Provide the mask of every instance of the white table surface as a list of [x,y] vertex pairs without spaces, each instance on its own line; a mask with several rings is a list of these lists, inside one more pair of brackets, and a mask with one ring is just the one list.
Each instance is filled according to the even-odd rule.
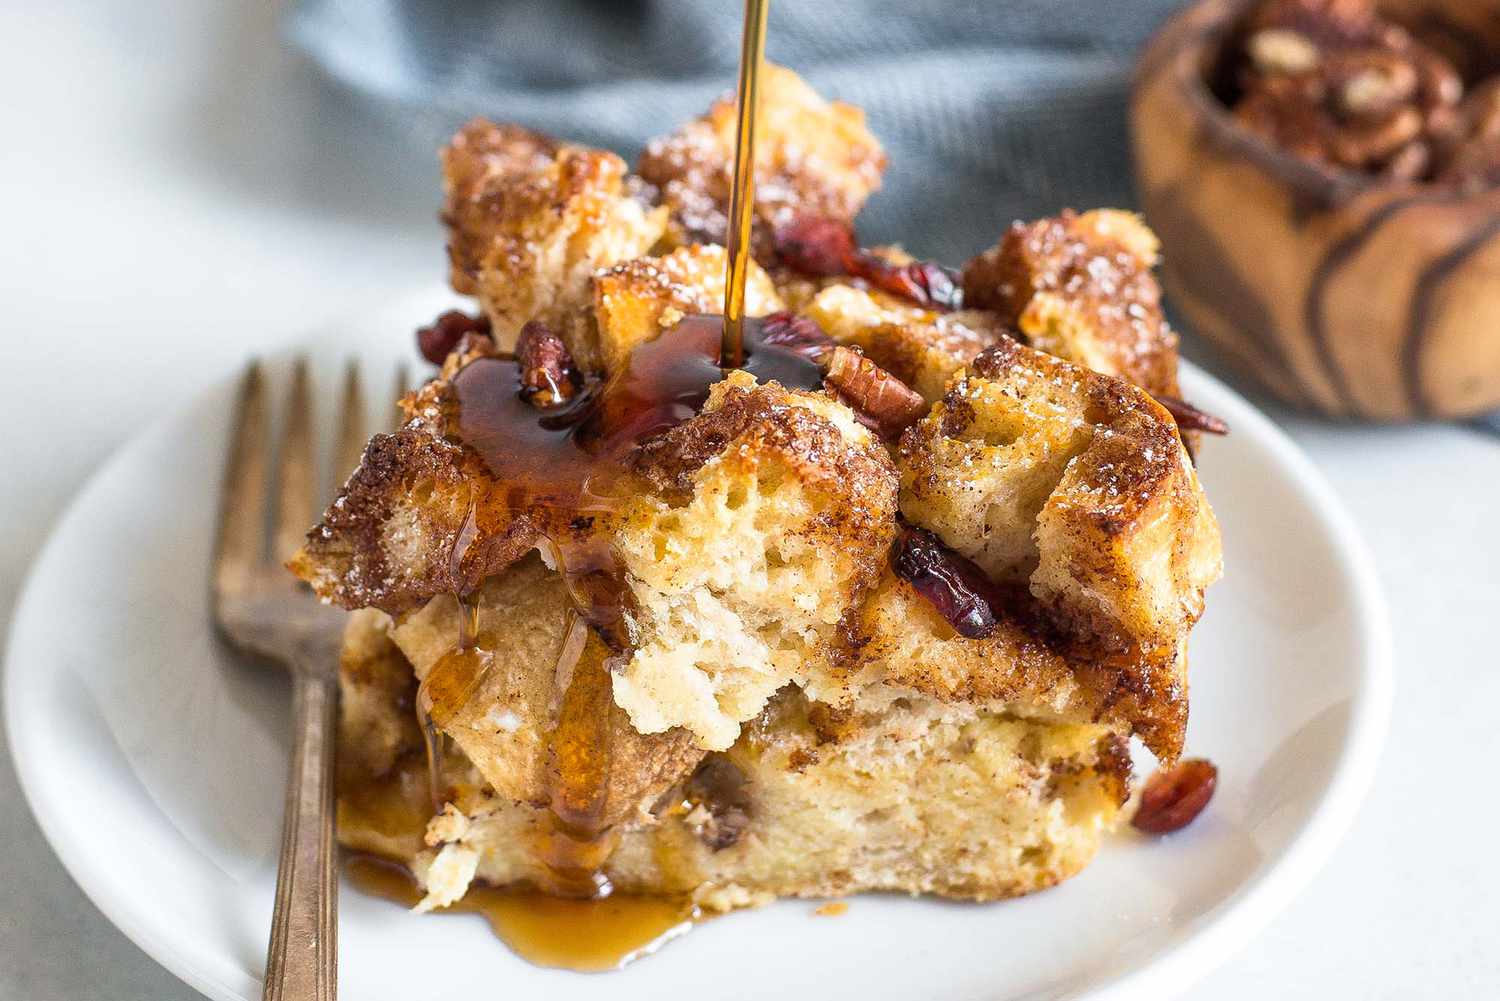
[[[157,413],[184,403],[204,384],[237,368],[246,357],[368,303],[438,281],[443,269],[433,161],[383,148],[342,99],[278,43],[276,3],[174,0],[37,4],[0,2],[0,330],[0,638],[25,570],[61,508],[110,451]],[[1376,787],[1331,863],[1270,927],[1185,996],[1196,999],[1481,998],[1500,993],[1500,876],[1494,858],[1500,811],[1495,775],[1500,675],[1495,626],[1500,607],[1500,440],[1461,428],[1350,429],[1290,416],[1271,410],[1315,459],[1350,508],[1375,554],[1395,620],[1398,678],[1392,731]],[[9,760],[0,760],[0,1001],[175,999],[196,995],[138,950],[95,911],[54,858],[23,803]]]

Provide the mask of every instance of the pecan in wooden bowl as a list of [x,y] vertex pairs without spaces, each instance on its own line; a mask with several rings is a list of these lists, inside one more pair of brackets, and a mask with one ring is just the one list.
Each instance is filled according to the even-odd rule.
[[1146,47],[1138,67],[1130,111],[1140,201],[1166,248],[1164,278],[1172,299],[1191,324],[1276,395],[1294,404],[1337,417],[1389,421],[1468,416],[1500,406],[1500,0],[1202,0],[1168,22]]

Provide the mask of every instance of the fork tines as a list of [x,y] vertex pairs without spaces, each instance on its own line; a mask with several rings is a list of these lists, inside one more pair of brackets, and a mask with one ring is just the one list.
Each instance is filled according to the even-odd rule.
[[[258,359],[248,365],[239,392],[222,495],[219,540],[215,559],[214,584],[219,602],[256,584],[292,581],[280,565],[297,551],[321,509],[323,492],[317,466],[313,427],[312,386],[306,356],[294,362],[284,424],[273,470],[271,464],[268,391],[263,367]],[[369,433],[364,396],[357,364],[352,361],[345,368],[333,458],[340,483],[357,465]],[[274,492],[269,488],[268,473],[274,481]]]

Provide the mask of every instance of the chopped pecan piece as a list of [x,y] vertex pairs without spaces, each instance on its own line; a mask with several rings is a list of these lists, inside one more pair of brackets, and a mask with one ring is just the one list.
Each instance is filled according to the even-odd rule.
[[858,413],[870,419],[877,431],[887,437],[894,437],[927,414],[928,405],[922,397],[855,349],[839,345],[829,354],[825,385],[831,388]]
[[582,386],[582,378],[565,343],[562,338],[541,321],[533,320],[522,327],[516,346],[516,355],[520,368],[523,391],[531,405],[543,408],[557,406],[570,400]]
[[1459,128],[1456,108],[1464,88],[1453,63],[1380,15],[1370,0],[1264,0],[1250,15],[1240,74],[1242,92],[1234,112],[1244,126],[1304,159],[1402,180],[1419,180],[1434,171],[1434,149],[1449,149]]

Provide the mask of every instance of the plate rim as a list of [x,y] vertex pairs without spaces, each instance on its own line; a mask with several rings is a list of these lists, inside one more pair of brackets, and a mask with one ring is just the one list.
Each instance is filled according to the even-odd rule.
[[[1244,396],[1223,381],[1184,359],[1181,364],[1186,383],[1204,386],[1230,404],[1232,426],[1260,440],[1327,527],[1331,544],[1347,566],[1352,610],[1368,647],[1351,704],[1347,735],[1337,755],[1328,784],[1288,846],[1257,878],[1240,886],[1202,919],[1202,926],[1137,966],[1086,988],[1078,997],[1096,1001],[1120,1001],[1147,995],[1176,997],[1251,942],[1319,871],[1352,824],[1378,770],[1392,710],[1394,691],[1394,642],[1388,608],[1372,556],[1349,512],[1313,462],[1280,427]],[[116,469],[131,462],[148,441],[233,384],[237,371],[213,380],[179,406],[149,422],[127,440],[71,497],[27,571],[13,609],[3,662],[3,697],[8,750],[26,803],[55,856],[91,904],[151,958],[194,989],[218,1001],[243,1001],[247,995],[204,968],[191,952],[152,933],[126,899],[111,897],[88,853],[64,830],[50,808],[37,762],[27,754],[31,725],[20,707],[29,699],[20,682],[19,650],[37,594],[40,572],[91,496]],[[310,340],[309,334],[264,351],[261,360],[274,360]],[[408,300],[433,298],[427,291]]]

